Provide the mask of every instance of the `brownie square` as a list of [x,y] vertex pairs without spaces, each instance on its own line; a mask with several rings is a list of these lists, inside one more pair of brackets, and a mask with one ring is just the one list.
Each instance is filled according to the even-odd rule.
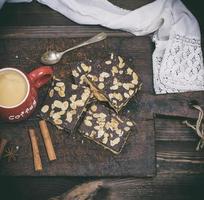
[[134,127],[134,123],[130,120],[125,117],[121,116],[119,116],[111,109],[100,103],[93,103],[89,108],[86,113],[84,119],[79,128],[79,132],[85,137],[93,141],[114,153],[115,154],[119,154],[122,150],[133,127]]
[[[85,61],[72,64],[72,73],[74,80],[76,84],[85,82],[89,84],[91,90],[95,98],[100,101],[104,101],[108,102],[113,109],[118,112],[122,109],[141,87],[141,83],[139,78],[137,74],[130,66],[131,66],[130,62],[120,56],[116,55],[112,54],[105,59],[100,59],[93,61],[89,60],[85,60]],[[95,100],[92,97],[91,100]]]
[[81,84],[77,85],[72,83],[71,77],[69,77],[61,79],[54,77],[53,79],[52,86],[49,91],[43,107],[41,109],[40,114],[41,115],[39,116],[55,125],[59,128],[64,129],[68,131],[73,132],[82,114],[91,95],[91,91],[90,90],[85,84]]
[[104,101],[108,101],[111,107],[117,112],[121,110],[141,87],[141,84],[138,76],[136,72],[130,67],[130,63],[126,60],[120,56],[112,54],[109,58],[105,60],[97,60],[92,62],[92,66],[86,76],[92,92],[95,91],[94,96],[99,95],[100,100]]

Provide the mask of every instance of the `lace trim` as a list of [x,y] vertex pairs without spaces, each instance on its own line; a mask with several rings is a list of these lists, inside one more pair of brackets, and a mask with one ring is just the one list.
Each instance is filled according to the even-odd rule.
[[204,90],[204,70],[202,53],[200,40],[194,38],[190,38],[177,34],[171,37],[168,42],[164,55],[159,54],[155,55],[153,59],[154,79],[154,84],[156,94],[172,93],[192,91]]

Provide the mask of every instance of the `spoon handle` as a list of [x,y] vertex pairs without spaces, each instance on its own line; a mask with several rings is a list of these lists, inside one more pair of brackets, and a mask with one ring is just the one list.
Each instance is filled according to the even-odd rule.
[[67,52],[78,48],[84,46],[94,43],[104,40],[107,36],[107,34],[103,32],[100,33],[91,38],[86,41],[82,42],[82,43],[77,45],[62,52],[60,53],[63,54]]

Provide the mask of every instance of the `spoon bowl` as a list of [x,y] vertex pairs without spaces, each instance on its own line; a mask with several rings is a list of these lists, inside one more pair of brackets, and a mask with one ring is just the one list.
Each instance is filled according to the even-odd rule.
[[41,57],[41,63],[48,65],[57,64],[55,63],[59,62],[62,56],[62,54],[56,51],[48,51],[44,53]]

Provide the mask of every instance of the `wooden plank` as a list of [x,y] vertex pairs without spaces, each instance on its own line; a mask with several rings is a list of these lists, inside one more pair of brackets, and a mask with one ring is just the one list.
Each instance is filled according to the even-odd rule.
[[189,129],[186,125],[182,124],[183,118],[178,118],[172,117],[168,118],[164,118],[160,116],[155,118],[156,141],[159,142],[175,142],[173,141],[179,142],[177,141],[186,142],[193,142],[193,143],[198,141],[198,138],[194,131],[190,128]]
[[15,38],[13,39],[20,38],[70,38],[74,38],[89,37],[94,35],[100,32],[105,32],[111,37],[115,36],[120,37],[129,37],[134,36],[131,34],[123,31],[111,30],[103,27],[97,26],[80,26],[76,25],[74,26],[13,26],[9,27],[9,26],[1,28],[0,37],[1,38]]
[[[101,191],[97,193],[95,199],[112,200],[122,200],[126,199],[131,200],[163,200],[165,196],[165,200],[173,200],[171,199],[180,200],[189,200],[200,199],[203,195],[203,186],[204,176],[203,174],[197,175],[193,175],[189,174],[184,176],[185,175],[167,175],[162,175],[154,178],[138,179],[130,179],[125,178],[123,179],[119,178],[115,179],[102,179],[104,182],[104,187]],[[44,200],[49,198],[55,196],[59,195],[70,190],[77,184],[83,183],[85,181],[90,181],[90,179],[55,177],[28,178],[26,177],[3,177],[2,180],[2,195],[8,197],[7,200],[13,199],[17,197],[21,197],[20,200],[37,200]]]

